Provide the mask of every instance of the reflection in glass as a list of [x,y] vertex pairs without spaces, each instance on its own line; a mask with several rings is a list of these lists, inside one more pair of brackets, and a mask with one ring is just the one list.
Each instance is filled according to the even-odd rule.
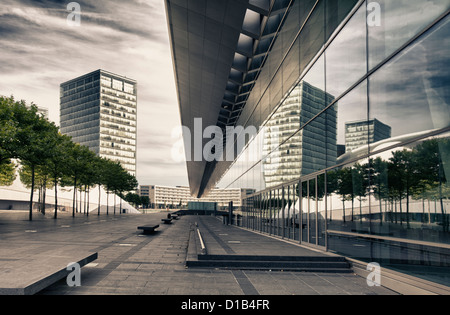
[[381,22],[379,26],[369,26],[368,30],[369,38],[369,64],[371,69],[416,35],[434,20],[450,8],[450,2],[446,0],[377,0],[381,7]]
[[308,222],[308,227],[309,235],[308,242],[312,244],[316,244],[317,240],[317,204],[316,183],[316,179],[313,179],[308,181],[308,211],[309,215]]
[[326,88],[328,93],[335,96],[339,96],[366,74],[366,30],[365,26],[366,22],[366,12],[364,4],[354,15],[329,46],[325,52],[326,60],[326,80],[327,84]]
[[317,177],[317,244],[321,246],[325,246],[325,236],[326,224],[325,219],[326,221],[326,214],[325,216],[326,211],[325,180],[325,174],[322,174]]
[[450,44],[450,35],[449,18],[433,27],[427,35],[421,38],[402,54],[392,60],[369,78],[370,84],[370,119],[377,119],[392,127],[392,141],[399,140],[397,137],[424,131],[437,129],[446,127],[450,125],[450,77],[448,73],[450,62],[448,55]]
[[[266,187],[272,187],[325,168],[335,164],[337,155],[336,136],[336,111],[332,108],[316,119],[311,120],[325,109],[326,103],[331,102],[335,97],[314,86],[303,80],[293,90],[289,96],[271,117],[266,124],[263,149],[263,156],[269,156],[264,162],[264,176]],[[307,125],[298,132],[299,122]],[[290,136],[289,140],[278,148],[275,143],[283,143]],[[273,148],[277,149],[268,155]]]
[[335,163],[340,164],[353,159],[356,157],[367,154],[368,151],[367,146],[369,140],[368,131],[370,129],[367,120],[367,85],[366,81],[364,81],[356,87],[341,99],[329,109],[327,111],[337,111],[337,145],[340,149],[336,149],[336,153],[338,157]]

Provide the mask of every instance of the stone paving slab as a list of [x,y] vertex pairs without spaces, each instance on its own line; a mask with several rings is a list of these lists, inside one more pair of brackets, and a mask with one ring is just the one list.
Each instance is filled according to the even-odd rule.
[[[146,224],[159,224],[167,214],[163,212],[144,215],[86,216],[79,213],[75,219],[63,215],[57,220],[35,216],[36,220],[30,223],[25,220],[0,213],[0,253],[3,247],[15,251],[15,255],[36,255],[53,252],[58,253],[70,252],[75,249],[80,252],[99,253],[96,260],[81,269],[81,287],[68,287],[64,278],[38,293],[42,295],[153,295],[199,296],[236,295],[300,295],[304,294],[323,295],[343,294],[384,295],[396,293],[382,287],[368,287],[365,279],[353,274],[333,274],[257,271],[249,270],[223,270],[211,268],[186,268],[190,238],[198,216],[184,216],[168,225],[161,225],[154,234],[144,235],[136,227]],[[265,246],[273,241],[277,241],[280,253],[285,251],[284,246],[288,243],[272,240],[262,242],[258,251],[268,250]],[[227,243],[233,251],[240,252],[244,243]],[[227,242],[227,235],[221,235],[223,242]],[[235,227],[219,227],[234,231]],[[246,243],[253,248],[256,243]],[[238,235],[228,235],[230,238]]]

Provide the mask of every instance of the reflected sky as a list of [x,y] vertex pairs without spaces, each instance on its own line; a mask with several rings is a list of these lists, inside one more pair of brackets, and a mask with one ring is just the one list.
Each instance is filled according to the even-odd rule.
[[370,86],[370,117],[379,119],[392,127],[393,136],[431,129],[443,128],[449,125],[450,119],[449,104],[450,100],[449,96],[450,78],[449,74],[450,64],[448,53],[450,46],[450,31],[448,20],[436,26],[433,31],[375,73],[369,78]]
[[381,15],[381,26],[369,27],[369,50],[370,48],[369,63],[371,68],[387,57],[410,39],[443,13],[450,8],[450,1],[446,0],[378,0],[382,10]]

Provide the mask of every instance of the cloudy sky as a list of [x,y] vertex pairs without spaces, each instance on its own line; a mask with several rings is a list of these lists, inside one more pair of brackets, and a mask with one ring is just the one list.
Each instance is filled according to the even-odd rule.
[[138,81],[138,179],[140,184],[179,185],[188,185],[185,162],[176,162],[171,156],[172,147],[177,140],[171,137],[173,129],[181,125],[176,94],[164,4],[163,0],[113,0],[103,1],[87,0],[77,1],[81,8],[81,26],[68,26],[67,18],[70,13],[66,8],[70,1],[44,0],[3,0],[0,9],[0,94],[34,103],[49,110],[49,119],[59,124],[59,87],[60,83],[98,69],[102,69],[134,79]]

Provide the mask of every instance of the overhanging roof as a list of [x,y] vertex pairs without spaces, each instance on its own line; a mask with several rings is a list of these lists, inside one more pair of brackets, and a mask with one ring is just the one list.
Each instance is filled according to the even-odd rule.
[[[182,125],[188,127],[194,138],[194,118],[202,118],[203,127],[218,126],[224,130],[228,126],[234,126],[247,102],[248,97],[276,37],[277,31],[290,4],[291,0],[166,0],[166,9],[181,119]],[[192,196],[200,197],[216,184],[209,181],[216,162],[207,162],[204,158],[200,161],[187,161],[187,168]],[[202,149],[209,139],[204,139]],[[186,143],[193,143],[192,138]],[[202,134],[196,136],[202,138]]]

